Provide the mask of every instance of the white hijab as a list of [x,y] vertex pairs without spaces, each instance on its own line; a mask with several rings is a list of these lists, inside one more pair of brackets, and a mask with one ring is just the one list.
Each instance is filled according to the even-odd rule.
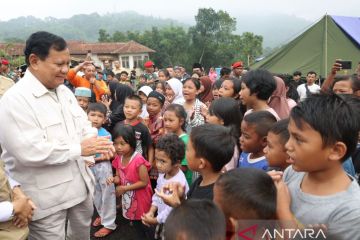
[[174,100],[171,102],[174,104],[178,104],[183,105],[185,101],[183,97],[182,91],[183,85],[180,80],[179,80],[175,78],[172,78],[166,82],[171,88],[173,91],[175,95]]
[[147,86],[143,86],[137,91],[139,92],[143,92],[147,97],[150,93],[151,91],[152,93],[153,89],[151,87]]

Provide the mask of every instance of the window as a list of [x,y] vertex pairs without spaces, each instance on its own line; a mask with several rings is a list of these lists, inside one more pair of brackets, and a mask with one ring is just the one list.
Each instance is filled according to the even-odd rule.
[[142,56],[133,56],[134,68],[138,68],[141,67],[142,61]]
[[121,59],[122,67],[125,68],[130,68],[129,65],[129,57],[127,56],[122,56]]

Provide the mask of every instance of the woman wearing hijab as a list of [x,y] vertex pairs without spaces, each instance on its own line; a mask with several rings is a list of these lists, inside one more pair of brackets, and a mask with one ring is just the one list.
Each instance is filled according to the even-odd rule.
[[110,103],[102,102],[106,105],[109,104],[109,109],[110,111],[114,111],[119,105],[119,103],[116,99],[115,101],[115,91],[118,86],[121,84],[117,81],[111,81],[109,82],[110,98],[112,100],[108,102]]
[[175,78],[172,78],[166,82],[166,89],[165,93],[167,101],[172,104],[178,104],[183,105],[185,101],[183,97],[182,91],[183,85],[180,80],[179,80]]
[[147,111],[147,106],[146,104],[148,96],[153,90],[151,87],[147,86],[143,86],[138,90],[138,94],[142,101],[142,111],[140,115],[140,118],[144,119],[148,117],[149,115]]
[[209,77],[205,76],[201,77],[200,78],[201,86],[199,96],[199,100],[204,103],[207,107],[209,107],[213,99],[212,88],[212,82]]
[[113,128],[116,124],[118,122],[125,120],[125,116],[123,111],[123,107],[126,97],[130,96],[134,94],[134,92],[131,87],[127,85],[118,83],[112,84],[113,86],[110,85],[111,83],[109,85],[111,94],[111,97],[112,101],[110,102],[109,109],[108,121],[108,125],[106,129],[111,132]]
[[281,119],[284,119],[289,117],[290,110],[286,96],[286,87],[284,81],[279,77],[275,76],[274,78],[276,82],[276,89],[273,93],[271,97],[269,99],[268,104],[271,108],[275,110],[275,111]]

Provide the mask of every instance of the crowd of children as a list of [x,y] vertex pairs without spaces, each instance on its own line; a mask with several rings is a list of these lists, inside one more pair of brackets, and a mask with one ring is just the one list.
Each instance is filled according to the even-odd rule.
[[[360,239],[360,233],[356,226],[360,224],[360,189],[357,181],[358,169],[354,169],[360,159],[353,154],[358,148],[360,101],[356,95],[360,77],[330,79],[325,84],[330,90],[315,94],[309,93],[298,102],[286,96],[289,83],[265,70],[251,70],[240,78],[228,75],[214,82],[197,70],[195,75],[181,81],[164,68],[158,72],[158,79],[154,79],[154,73],[146,75],[137,91],[129,86],[123,87],[121,83],[110,83],[106,98],[91,104],[91,91],[85,87],[76,88],[75,95],[81,107],[86,111],[93,126],[98,129],[99,136],[109,136],[114,143],[116,155],[112,162],[97,157],[95,164],[88,163],[96,178],[96,187],[94,204],[99,217],[95,218],[93,226],[104,226],[95,233],[95,237],[103,237],[115,230],[116,197],[120,198],[123,217],[131,221],[140,239],[233,239],[241,226],[238,220],[280,220],[291,222],[293,228],[302,230],[315,225],[324,224],[327,236],[337,239]],[[116,102],[116,107],[109,108]]]

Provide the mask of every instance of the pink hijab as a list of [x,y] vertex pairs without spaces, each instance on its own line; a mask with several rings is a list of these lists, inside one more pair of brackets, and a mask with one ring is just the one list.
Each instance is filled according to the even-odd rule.
[[275,76],[274,78],[277,86],[275,91],[273,93],[269,100],[268,105],[272,108],[273,108],[280,118],[280,119],[284,119],[289,117],[290,109],[287,101],[286,94],[286,87],[284,81],[280,78]]

